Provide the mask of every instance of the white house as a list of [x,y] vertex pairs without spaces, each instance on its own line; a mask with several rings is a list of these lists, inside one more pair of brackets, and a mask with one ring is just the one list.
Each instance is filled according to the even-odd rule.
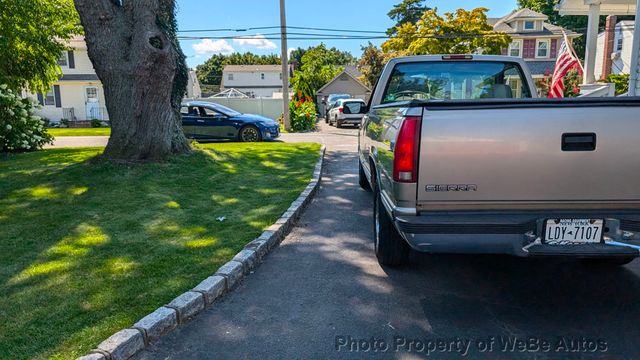
[[629,74],[631,70],[631,62],[633,43],[634,21],[621,21],[616,24],[612,31],[608,29],[598,35],[595,68],[595,79],[603,79],[608,73],[615,74]]
[[221,90],[232,89],[236,89],[252,97],[262,97],[269,98],[273,97],[273,93],[282,93],[282,65],[226,65],[223,69],[223,76],[221,84]]
[[[62,119],[73,121],[82,121],[96,119],[105,121],[109,119],[105,102],[103,87],[88,56],[86,44],[83,37],[78,37],[70,40],[68,45],[72,49],[63,53],[58,61],[62,74],[47,93],[25,94],[38,100],[42,107],[36,114],[46,118],[53,122],[58,122]],[[196,98],[201,96],[200,86],[194,71],[190,70],[187,92],[191,98]]]
[[63,53],[58,61],[62,74],[59,79],[48,92],[28,95],[36,98],[42,107],[36,114],[58,123],[61,119],[76,120],[89,120],[93,119],[108,120],[108,115],[106,111],[104,93],[101,83],[88,56],[86,45],[83,38],[79,37],[70,40],[69,45],[72,50]]

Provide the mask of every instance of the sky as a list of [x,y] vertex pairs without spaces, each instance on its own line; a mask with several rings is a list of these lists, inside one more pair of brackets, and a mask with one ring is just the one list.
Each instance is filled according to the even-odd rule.
[[[240,29],[280,26],[279,0],[178,0],[178,25],[181,37],[226,37],[230,39],[180,39],[181,45],[187,57],[187,63],[192,68],[203,63],[213,54],[251,51],[257,54],[280,54],[279,29],[260,29],[243,31],[191,32],[183,32],[187,30]],[[383,32],[394,24],[386,14],[399,0],[324,0],[320,1],[302,0],[286,0],[287,25],[297,27],[356,30],[364,31]],[[427,0],[426,5],[438,8],[439,13],[453,11],[458,8],[472,9],[478,7],[485,7],[489,9],[488,17],[498,17],[506,15],[516,7],[516,0]],[[323,42],[328,46],[351,52],[355,56],[361,56],[361,47],[370,41],[378,46],[385,40],[379,39],[351,39],[309,40],[288,40],[288,49],[313,46]],[[350,33],[354,35],[369,37],[379,37],[385,34],[367,33]],[[288,32],[309,33],[319,33],[315,31],[289,29]],[[310,37],[303,34],[296,37]],[[297,35],[290,34],[291,39]],[[233,38],[240,36],[246,38]]]

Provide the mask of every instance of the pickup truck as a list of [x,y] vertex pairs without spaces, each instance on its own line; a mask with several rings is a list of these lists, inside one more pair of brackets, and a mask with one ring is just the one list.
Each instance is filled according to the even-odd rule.
[[523,59],[502,56],[453,55],[431,56],[395,58],[386,65],[372,94],[359,134],[359,185],[374,192],[373,221],[376,254],[380,263],[393,266],[406,263],[411,250],[433,253],[506,254],[524,257],[571,257],[606,265],[623,265],[635,259],[640,253],[640,97],[551,99],[540,99]]

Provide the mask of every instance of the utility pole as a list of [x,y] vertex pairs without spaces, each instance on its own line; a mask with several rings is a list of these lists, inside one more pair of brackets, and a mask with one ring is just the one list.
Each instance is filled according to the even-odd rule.
[[281,50],[282,72],[283,96],[283,114],[284,126],[286,130],[290,130],[289,95],[289,77],[288,54],[287,42],[286,17],[285,0],[280,0],[280,11],[281,33]]

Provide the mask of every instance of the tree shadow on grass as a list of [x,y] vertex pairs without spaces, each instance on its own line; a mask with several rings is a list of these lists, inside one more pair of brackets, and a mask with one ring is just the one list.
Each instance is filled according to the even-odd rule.
[[100,149],[58,149],[35,153],[0,157],[0,294],[0,313],[4,319],[11,319],[0,324],[0,358],[16,358],[73,357],[84,353],[117,330],[130,326],[140,318],[208,276],[281,215],[307,184],[317,157],[317,145],[286,146],[282,144],[240,146],[235,143],[206,146],[190,155],[176,157],[165,163],[129,166],[89,161]]

